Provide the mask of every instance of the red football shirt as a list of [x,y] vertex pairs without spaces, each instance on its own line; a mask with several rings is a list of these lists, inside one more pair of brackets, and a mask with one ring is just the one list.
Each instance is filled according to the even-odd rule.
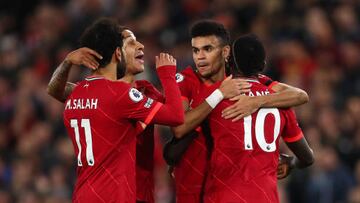
[[[178,203],[185,202],[200,202],[201,196],[203,189],[204,178],[207,170],[209,147],[206,140],[207,139],[199,127],[197,130],[199,135],[188,147],[179,163],[175,166],[174,170],[176,190],[176,198]],[[200,92],[205,90],[210,86],[202,82],[190,66],[179,73],[176,74],[176,78],[183,100],[189,101],[191,108],[194,108],[203,102],[206,99],[201,96]]]
[[79,83],[65,103],[64,118],[64,122],[73,144],[78,163],[77,172],[78,177],[73,196],[73,202],[135,202],[136,189],[135,182],[135,167],[136,125],[136,121],[140,121],[149,124],[156,113],[160,108],[162,104],[146,97],[135,88],[131,88],[129,84],[122,82],[114,81],[110,81],[100,77],[91,77]]
[[[263,108],[239,121],[233,123],[230,119],[226,120],[221,117],[221,111],[234,103],[228,100],[222,100],[212,112],[209,117],[209,121],[214,144],[208,175],[206,182],[205,196],[204,198],[205,202],[246,202],[250,203],[255,202],[279,202],[277,190],[277,179],[276,174],[279,155],[279,140],[280,136],[287,142],[293,142],[301,139],[303,135],[301,130],[298,125],[294,112],[289,109]],[[267,87],[261,84],[256,80],[248,80],[252,84],[251,91],[247,96],[256,96],[268,94],[272,91]]]

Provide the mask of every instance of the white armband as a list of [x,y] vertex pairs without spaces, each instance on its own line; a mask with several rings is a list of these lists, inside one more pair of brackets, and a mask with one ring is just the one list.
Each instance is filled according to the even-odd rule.
[[219,89],[216,89],[215,91],[205,99],[208,104],[213,108],[215,108],[219,102],[220,103],[223,99],[224,97],[222,93]]

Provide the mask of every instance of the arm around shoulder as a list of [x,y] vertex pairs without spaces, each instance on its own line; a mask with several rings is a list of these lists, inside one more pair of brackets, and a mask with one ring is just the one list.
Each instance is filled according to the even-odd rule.
[[299,88],[288,85],[284,83],[276,83],[270,88],[274,91],[278,93],[284,93],[281,95],[286,95],[290,102],[292,101],[293,102],[291,106],[296,106],[304,104],[308,102],[309,102],[309,97],[307,93],[303,90]]

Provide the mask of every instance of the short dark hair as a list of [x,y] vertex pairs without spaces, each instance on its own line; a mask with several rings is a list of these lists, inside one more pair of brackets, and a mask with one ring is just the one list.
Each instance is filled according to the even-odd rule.
[[117,47],[122,47],[123,41],[122,31],[126,29],[124,26],[120,26],[117,21],[111,18],[100,18],[87,28],[86,29],[80,38],[80,47],[87,47],[94,50],[100,54],[104,59],[97,59],[99,63],[99,67],[103,67],[110,63],[112,55]]
[[191,28],[190,31],[191,38],[208,36],[213,35],[214,35],[222,40],[221,41],[222,45],[230,45],[230,36],[229,32],[225,29],[224,25],[215,21],[211,20],[202,20],[194,23]]
[[239,73],[245,76],[252,76],[256,75],[261,72],[262,72],[265,66],[265,59],[266,55],[264,46],[255,34],[248,34],[238,37],[234,42],[232,46],[232,54],[231,52],[233,63],[233,74],[238,75]]

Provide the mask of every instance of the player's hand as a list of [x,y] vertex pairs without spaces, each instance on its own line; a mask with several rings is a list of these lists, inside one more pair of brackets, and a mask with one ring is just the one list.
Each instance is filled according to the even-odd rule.
[[232,75],[231,75],[228,77],[223,81],[222,82],[219,88],[219,89],[222,93],[225,99],[231,98],[250,91],[251,84],[242,79],[236,78],[234,78],[233,80]]
[[295,157],[285,154],[280,154],[278,167],[277,170],[277,178],[280,179],[286,178],[290,173],[293,167],[292,166],[292,161],[294,158]]
[[168,169],[168,174],[169,174],[171,178],[175,179],[174,168],[175,170],[174,166],[169,166]]
[[155,57],[156,64],[156,68],[158,68],[164,66],[176,66],[176,59],[171,55],[167,53],[160,53],[160,55]]
[[260,104],[256,99],[256,97],[252,97],[243,95],[239,95],[229,99],[236,102],[234,104],[226,108],[222,111],[222,117],[226,119],[232,119],[233,122],[237,121],[249,115],[250,115],[260,108]]
[[74,65],[79,65],[77,66],[83,65],[94,70],[95,70],[98,68],[99,64],[96,59],[102,59],[102,56],[95,51],[86,47],[81,47],[83,48],[80,48],[71,52],[66,56],[65,61],[67,61]]

